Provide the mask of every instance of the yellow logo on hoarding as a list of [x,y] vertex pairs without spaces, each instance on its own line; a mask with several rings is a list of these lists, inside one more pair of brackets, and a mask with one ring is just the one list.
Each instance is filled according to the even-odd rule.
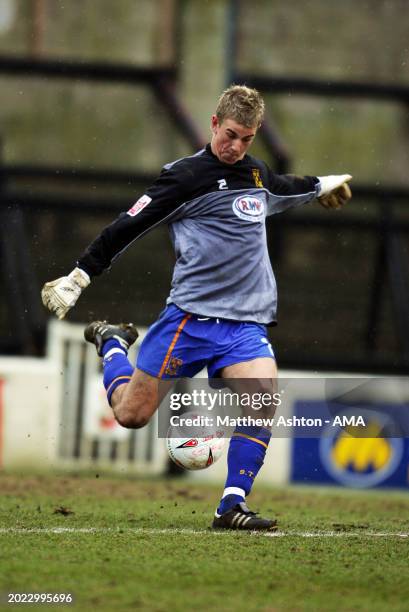
[[358,472],[365,472],[369,469],[378,470],[384,468],[389,462],[391,458],[392,450],[388,440],[378,437],[380,429],[376,423],[372,423],[367,429],[367,434],[375,437],[354,437],[354,432],[346,430],[341,433],[336,440],[332,449],[332,459],[337,466],[345,469],[349,467]]
[[[388,415],[379,411],[360,408],[360,413],[365,419],[366,425],[364,429],[360,426],[336,427],[329,426],[325,429],[320,439],[319,450],[321,461],[329,475],[342,484],[354,487],[369,487],[378,485],[384,482],[394,474],[402,460],[404,448],[403,441],[400,437],[383,437],[386,432],[396,431],[394,420]],[[346,417],[351,417],[355,411],[351,409],[343,412]]]

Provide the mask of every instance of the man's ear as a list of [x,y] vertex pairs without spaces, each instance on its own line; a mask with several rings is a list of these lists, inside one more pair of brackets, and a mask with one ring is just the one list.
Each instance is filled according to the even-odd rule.
[[214,134],[215,132],[215,131],[219,125],[218,119],[216,115],[212,115],[211,120],[211,130]]

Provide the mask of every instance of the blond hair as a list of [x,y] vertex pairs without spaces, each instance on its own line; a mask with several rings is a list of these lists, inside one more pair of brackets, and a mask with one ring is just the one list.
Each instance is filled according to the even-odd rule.
[[255,89],[250,88],[244,85],[232,85],[224,91],[220,97],[216,109],[216,115],[220,124],[226,119],[232,119],[239,124],[248,128],[259,127],[263,119],[264,113],[264,102],[259,92]]

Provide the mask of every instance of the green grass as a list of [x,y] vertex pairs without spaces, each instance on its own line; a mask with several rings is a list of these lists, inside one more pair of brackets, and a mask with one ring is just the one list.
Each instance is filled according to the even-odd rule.
[[[218,534],[207,530],[220,492],[215,487],[190,485],[185,480],[151,481],[109,476],[91,477],[69,476],[20,476],[1,474],[0,479],[0,529],[15,528],[14,532],[0,531],[0,593],[17,592],[72,592],[76,605],[58,608],[83,610],[147,610],[151,611],[220,610],[272,611],[407,610],[409,597],[409,538],[394,535],[371,537],[370,533],[409,533],[409,495],[391,492],[358,492],[315,488],[257,489],[251,497],[251,506],[278,517],[284,537],[272,537],[233,532]],[[57,527],[74,528],[72,532],[51,533],[46,530]],[[77,532],[75,528],[96,528],[92,533]],[[54,513],[60,507],[70,510],[71,514]],[[303,532],[322,533],[313,537],[303,537]],[[334,538],[324,534],[330,532],[337,534]],[[47,611],[58,607],[47,604]],[[14,607],[3,604],[2,610]]]

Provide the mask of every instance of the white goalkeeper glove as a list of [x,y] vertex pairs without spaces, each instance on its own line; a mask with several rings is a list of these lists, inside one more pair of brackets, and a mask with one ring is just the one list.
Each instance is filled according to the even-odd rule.
[[50,311],[55,313],[59,319],[63,319],[69,310],[74,306],[82,292],[90,283],[90,278],[88,274],[79,268],[75,268],[68,276],[62,277],[53,281],[45,283],[42,289],[41,294],[43,303]]
[[348,174],[342,175],[333,175],[321,177],[318,177],[319,181],[318,186],[318,194],[317,196],[318,200],[323,207],[330,209],[339,209],[351,199],[352,195],[348,183],[352,178],[352,176]]

